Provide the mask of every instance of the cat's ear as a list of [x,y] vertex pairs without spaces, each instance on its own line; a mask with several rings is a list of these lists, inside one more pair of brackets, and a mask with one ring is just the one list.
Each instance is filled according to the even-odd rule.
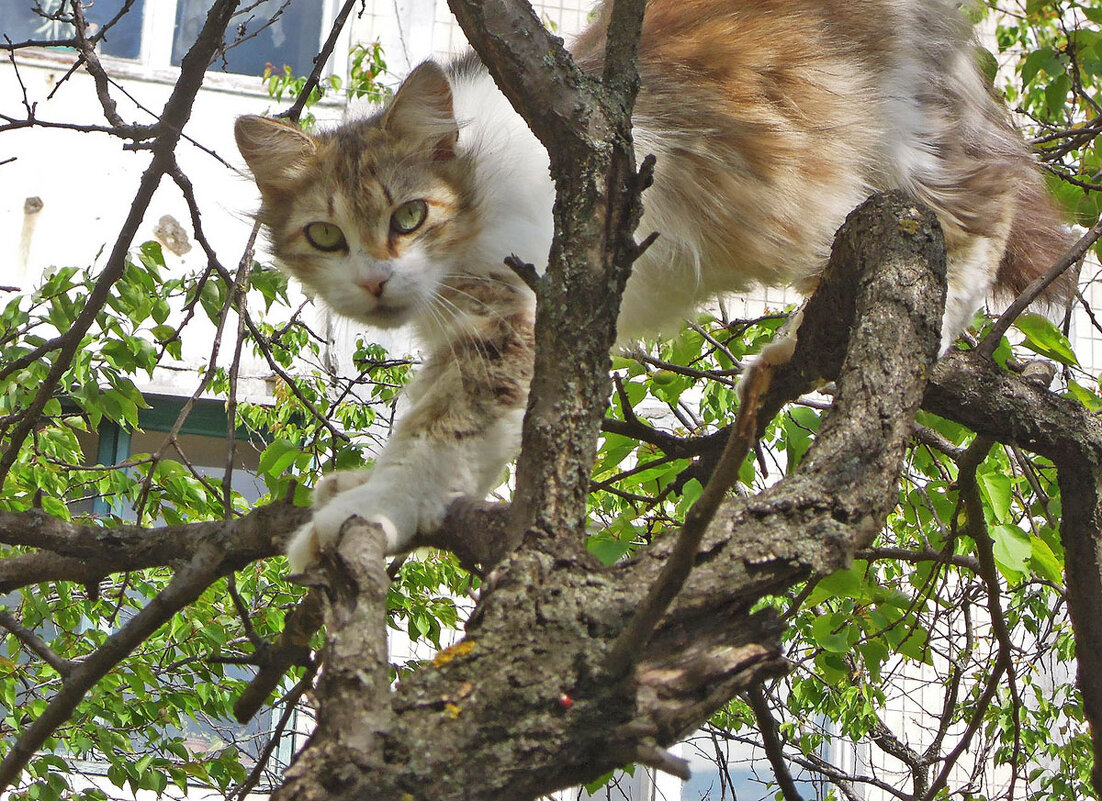
[[316,140],[296,125],[275,119],[252,115],[238,117],[235,126],[235,136],[239,151],[252,171],[257,184],[263,195],[278,194],[291,188],[309,164],[317,148]]
[[454,115],[451,88],[447,77],[440,65],[427,60],[412,71],[398,90],[383,119],[383,127],[394,134],[423,141],[426,148],[430,149],[436,159],[447,159],[455,156],[455,147],[458,136],[458,126]]

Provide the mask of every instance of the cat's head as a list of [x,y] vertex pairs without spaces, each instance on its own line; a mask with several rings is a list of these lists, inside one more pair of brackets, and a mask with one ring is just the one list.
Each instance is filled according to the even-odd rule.
[[400,325],[431,309],[439,283],[463,263],[464,248],[476,235],[479,227],[472,184],[472,164],[456,148],[458,133],[448,79],[439,66],[428,61],[413,71],[388,106],[369,118],[347,122],[334,130],[313,135],[282,121],[256,116],[239,117],[234,130],[239,150],[251,169],[263,199],[259,218],[266,226],[277,261],[341,314],[382,328]]

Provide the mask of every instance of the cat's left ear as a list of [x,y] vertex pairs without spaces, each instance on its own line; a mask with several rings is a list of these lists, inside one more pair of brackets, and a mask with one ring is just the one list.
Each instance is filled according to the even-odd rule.
[[402,137],[420,139],[438,160],[453,158],[458,137],[458,125],[454,116],[451,87],[446,74],[439,65],[431,61],[425,61],[410,73],[397,92],[383,119],[383,128]]

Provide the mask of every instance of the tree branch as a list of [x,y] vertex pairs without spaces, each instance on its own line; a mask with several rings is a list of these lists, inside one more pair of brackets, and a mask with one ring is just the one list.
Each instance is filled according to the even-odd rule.
[[998,441],[1010,443],[1052,459],[1058,470],[1062,505],[1061,538],[1064,546],[1068,604],[1075,634],[1078,682],[1094,737],[1095,768],[1091,778],[1096,789],[1102,788],[1102,618],[1097,611],[1102,604],[1102,422],[1077,402],[1057,396],[1033,382],[1004,371],[979,354],[957,351],[936,364],[923,403],[924,407]]
[[[392,799],[404,793],[447,801],[466,797],[473,786],[486,801],[532,797],[590,779],[649,748],[663,748],[697,726],[734,693],[784,669],[779,654],[780,621],[774,613],[748,614],[756,600],[814,572],[828,572],[843,565],[878,530],[894,498],[894,485],[924,384],[921,360],[932,360],[937,347],[936,321],[940,319],[938,277],[944,261],[932,216],[921,216],[916,230],[913,204],[894,198],[864,207],[848,226],[895,233],[883,262],[864,249],[855,257],[842,245],[834,265],[857,264],[869,269],[859,285],[859,319],[838,384],[838,403],[798,471],[754,499],[725,501],[704,536],[692,574],[650,639],[631,679],[611,677],[603,670],[605,655],[663,568],[674,545],[666,538],[631,562],[600,571],[579,551],[553,555],[538,548],[515,551],[488,574],[464,639],[382,698],[391,710],[383,764],[363,770],[311,756],[311,776],[296,771],[293,789],[279,798]],[[315,755],[328,752],[321,733],[310,746]],[[855,232],[841,242],[877,241]],[[339,641],[343,630],[330,627],[329,636]]]
[[259,559],[267,558],[282,552],[284,542],[295,529],[309,521],[310,510],[275,501],[232,521],[214,521],[148,529],[136,526],[109,528],[61,521],[40,511],[14,512],[0,511],[0,543],[40,548],[46,551],[0,560],[0,592],[8,592],[28,584],[51,580],[71,580],[92,585],[109,574],[190,561],[208,542],[215,544],[220,554],[215,567],[224,575]]
[[756,719],[765,751],[783,795],[786,801],[803,801],[794,782],[784,759],[782,744],[776,729],[776,723],[769,708],[762,687],[758,685],[748,689],[746,697]]

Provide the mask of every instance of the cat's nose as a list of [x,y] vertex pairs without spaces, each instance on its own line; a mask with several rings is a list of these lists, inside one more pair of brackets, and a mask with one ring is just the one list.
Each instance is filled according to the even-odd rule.
[[381,297],[385,285],[389,279],[388,277],[373,276],[362,278],[356,280],[356,284],[366,290],[376,298]]

